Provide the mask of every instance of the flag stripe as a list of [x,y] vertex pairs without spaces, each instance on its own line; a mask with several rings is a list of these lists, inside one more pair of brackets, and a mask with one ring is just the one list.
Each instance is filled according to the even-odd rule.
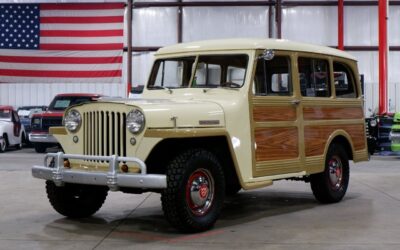
[[103,23],[99,24],[95,23],[85,24],[63,24],[55,23],[57,24],[50,23],[52,24],[40,24],[40,29],[43,30],[116,30],[121,29],[123,28],[121,24],[122,23]]
[[103,37],[116,36],[120,37],[123,36],[123,30],[121,29],[119,30],[83,30],[85,31],[79,30],[41,30],[40,32],[40,36],[43,37]]
[[123,16],[107,16],[103,17],[40,17],[40,22],[43,23],[80,23],[84,24],[85,23],[122,23],[123,21]]
[[[47,37],[45,36],[40,38],[40,43],[43,44],[116,44],[123,43],[122,37],[108,36],[110,37]],[[121,48],[118,49],[122,49],[122,46]]]
[[0,62],[0,69],[7,70],[32,70],[38,71],[42,70],[49,71],[102,71],[117,70],[121,70],[121,64],[117,63],[105,64],[36,64],[34,70],[31,63],[14,63]]
[[95,10],[116,9],[123,9],[125,5],[124,3],[113,3],[91,4],[78,3],[74,4],[41,4],[40,10],[82,10],[84,9],[87,10]]
[[116,57],[49,57],[27,56],[0,56],[0,62],[17,63],[23,63],[46,64],[101,64],[118,63],[122,63],[122,56]]
[[46,78],[48,77],[29,77],[9,76],[0,76],[0,83],[55,83],[94,83],[92,84],[107,83],[111,84],[113,83],[117,84],[121,83],[121,77],[110,77],[88,78],[82,78],[84,77],[78,78],[56,77]]
[[42,44],[40,45],[40,49],[47,50],[113,50],[122,49],[123,47],[123,43],[109,43],[107,44]]
[[33,70],[14,70],[6,69],[8,70],[0,69],[0,76],[4,75],[5,76],[11,76],[34,77],[59,77],[78,78],[82,78],[82,77],[86,78],[109,77],[122,77],[121,70],[98,71],[55,71]]
[[122,14],[120,9],[110,10],[87,10],[82,9],[78,10],[41,10],[40,12],[40,16],[43,17],[70,17],[89,16],[119,16]]

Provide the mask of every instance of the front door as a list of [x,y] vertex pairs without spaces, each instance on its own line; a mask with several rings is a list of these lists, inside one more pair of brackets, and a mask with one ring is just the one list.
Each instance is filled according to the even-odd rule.
[[298,142],[303,141],[303,134],[300,120],[301,116],[300,103],[300,99],[296,96],[295,75],[292,71],[295,67],[293,60],[294,57],[288,52],[281,52],[275,51],[273,58],[269,60],[261,57],[259,57],[254,75],[251,111],[252,115],[252,123],[254,147],[253,154],[253,176],[256,177],[296,173],[300,171],[304,158],[304,147]]

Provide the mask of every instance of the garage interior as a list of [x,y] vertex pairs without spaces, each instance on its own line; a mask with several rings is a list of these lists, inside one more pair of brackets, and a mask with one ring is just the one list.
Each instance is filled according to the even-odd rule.
[[[255,190],[243,191],[225,201],[220,218],[212,230],[196,234],[181,234],[168,224],[164,217],[160,204],[160,195],[151,192],[136,195],[110,192],[104,205],[94,216],[86,219],[68,219],[55,212],[49,205],[42,180],[31,178],[31,166],[42,164],[44,155],[36,153],[32,147],[25,147],[21,150],[9,149],[0,156],[0,249],[212,249],[242,249],[246,248],[263,249],[400,249],[400,155],[387,149],[377,151],[368,162],[351,163],[349,188],[343,202],[324,206],[314,199],[308,183],[282,180],[269,187]],[[122,97],[128,97],[132,88],[145,84],[151,67],[154,53],[160,48],[166,45],[199,40],[240,37],[273,38],[285,39],[328,46],[346,51],[358,59],[359,71],[362,75],[365,101],[364,112],[365,118],[376,114],[383,115],[400,111],[400,1],[327,0],[323,1],[266,0],[252,1],[200,1],[196,0],[122,1],[115,0],[93,1],[67,1],[5,0],[0,4],[37,3],[124,3],[124,44],[122,54],[122,75],[119,83],[54,83],[26,82],[10,83],[0,80],[0,105],[10,105],[16,107],[26,105],[47,105],[57,93],[87,92]],[[57,152],[58,148],[51,148],[47,152]]]

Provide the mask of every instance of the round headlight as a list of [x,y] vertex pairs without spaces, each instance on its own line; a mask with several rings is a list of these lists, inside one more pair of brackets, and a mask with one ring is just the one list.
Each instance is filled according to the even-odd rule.
[[373,127],[377,126],[377,121],[375,119],[371,119],[373,120],[370,120],[370,126]]
[[136,109],[134,109],[127,114],[126,120],[126,124],[127,128],[131,133],[135,134],[139,133],[143,130],[145,123],[145,119],[144,115],[140,110]]
[[81,124],[81,117],[80,113],[76,110],[72,109],[67,112],[64,118],[64,124],[67,130],[71,132],[74,132],[78,130]]

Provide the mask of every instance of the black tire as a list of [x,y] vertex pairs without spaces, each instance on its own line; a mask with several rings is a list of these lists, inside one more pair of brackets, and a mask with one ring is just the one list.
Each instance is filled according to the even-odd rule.
[[4,141],[0,143],[0,153],[6,152],[5,151],[7,147],[7,144],[5,140]]
[[235,183],[226,183],[226,195],[229,196],[233,196],[237,194],[242,188],[240,185],[241,184]]
[[34,143],[34,148],[36,153],[45,153],[47,148],[45,145],[38,143]]
[[46,189],[48,198],[52,206],[56,211],[62,215],[72,218],[83,218],[91,216],[99,210],[103,204],[107,196],[108,192],[108,187],[88,185],[70,184],[66,184],[62,187],[58,187],[51,181],[46,181]]
[[169,222],[180,231],[187,233],[200,232],[211,228],[215,223],[219,216],[224,201],[225,193],[225,182],[224,173],[220,164],[214,154],[208,151],[201,149],[190,149],[179,154],[167,167],[167,188],[163,190],[161,198],[164,214]]
[[328,150],[325,162],[325,168],[322,173],[314,174],[310,175],[310,180],[311,188],[315,197],[319,202],[324,203],[335,203],[341,201],[345,194],[347,190],[350,177],[348,156],[342,146],[337,144],[331,144]]

